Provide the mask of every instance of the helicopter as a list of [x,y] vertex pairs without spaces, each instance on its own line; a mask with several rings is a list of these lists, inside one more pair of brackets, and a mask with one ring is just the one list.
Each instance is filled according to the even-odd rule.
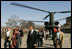
[[[44,22],[44,25],[49,29],[53,30],[54,27],[59,27],[57,25],[60,23],[58,21],[65,19],[67,18],[65,18],[54,21],[54,14],[59,13],[64,13],[62,14],[67,13],[71,13],[71,11],[64,11],[56,12],[52,12],[40,9],[29,6],[16,3],[11,3],[11,5],[22,7],[31,9],[43,12],[48,13],[50,14],[46,16],[42,19],[44,20],[48,18],[49,16],[50,18],[48,23],[48,21],[31,21],[33,22]],[[24,20],[26,21],[30,21],[32,20]]]
[[[56,44],[56,40],[57,32],[54,32],[54,28],[58,29],[59,28],[58,24],[59,26],[59,22],[58,21],[66,19],[67,18],[60,19],[55,21],[54,18],[54,14],[59,13],[63,13],[61,14],[67,13],[71,13],[71,11],[64,11],[56,12],[52,12],[40,9],[32,7],[29,6],[16,3],[11,3],[11,5],[22,7],[31,9],[43,12],[48,13],[48,15],[43,18],[43,20],[47,19],[49,17],[50,18],[48,23],[48,21],[37,21],[25,20],[25,21],[38,22],[44,22],[45,28],[44,26],[45,30],[45,33],[48,29],[49,31],[50,38],[54,41],[53,42],[54,47],[56,47],[55,44]],[[52,38],[51,36],[52,34]]]

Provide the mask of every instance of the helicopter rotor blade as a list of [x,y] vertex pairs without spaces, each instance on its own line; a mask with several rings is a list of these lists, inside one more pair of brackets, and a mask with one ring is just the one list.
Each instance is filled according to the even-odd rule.
[[71,11],[62,11],[60,12],[53,12],[56,13],[71,13]]
[[47,19],[50,15],[48,15],[44,17],[43,20]]
[[35,10],[43,12],[49,13],[49,11],[47,11],[40,9],[32,7],[25,5],[20,4],[16,3],[11,3],[11,5],[13,5],[23,7]]
[[60,21],[65,19],[67,18],[63,18],[61,19],[55,21]]
[[23,20],[26,21],[37,22],[48,22],[46,21],[42,21],[30,20]]

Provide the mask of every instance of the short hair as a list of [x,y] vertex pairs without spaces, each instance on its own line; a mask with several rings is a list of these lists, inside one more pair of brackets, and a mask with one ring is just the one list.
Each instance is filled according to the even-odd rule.
[[58,29],[59,32],[59,28],[61,30],[60,26]]
[[6,27],[9,28],[11,27]]
[[16,28],[19,28],[19,26],[16,26]]
[[9,28],[10,29],[12,28],[8,27],[7,26],[7,30]]
[[19,26],[19,28],[22,28],[22,26]]
[[31,26],[32,28],[36,28],[34,26],[30,25],[29,28]]

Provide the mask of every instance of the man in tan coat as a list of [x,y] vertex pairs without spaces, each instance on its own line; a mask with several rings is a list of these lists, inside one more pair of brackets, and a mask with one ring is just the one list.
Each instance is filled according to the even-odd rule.
[[[57,35],[58,35],[57,38],[56,37],[57,41],[56,39],[57,43],[57,48],[62,48],[62,45],[64,41],[63,42],[64,38],[64,34],[59,27],[58,30]],[[59,39],[58,37],[59,36]],[[59,33],[59,35],[58,34]]]
[[6,35],[4,39],[5,39],[4,48],[7,48],[7,43],[9,43],[9,48],[11,48],[11,41],[12,35],[11,28],[9,27],[7,28],[8,32],[7,30]]

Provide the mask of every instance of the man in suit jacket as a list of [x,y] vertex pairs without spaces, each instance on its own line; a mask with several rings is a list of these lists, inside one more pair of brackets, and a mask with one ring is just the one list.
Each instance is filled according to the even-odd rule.
[[35,48],[37,45],[37,32],[35,31],[34,30],[32,26],[29,27],[30,30],[28,34],[27,43],[27,48]]
[[60,34],[56,37],[57,41],[57,48],[62,48],[62,45],[64,41],[64,34],[61,30],[60,32],[60,28],[58,28],[58,32],[56,33]]

